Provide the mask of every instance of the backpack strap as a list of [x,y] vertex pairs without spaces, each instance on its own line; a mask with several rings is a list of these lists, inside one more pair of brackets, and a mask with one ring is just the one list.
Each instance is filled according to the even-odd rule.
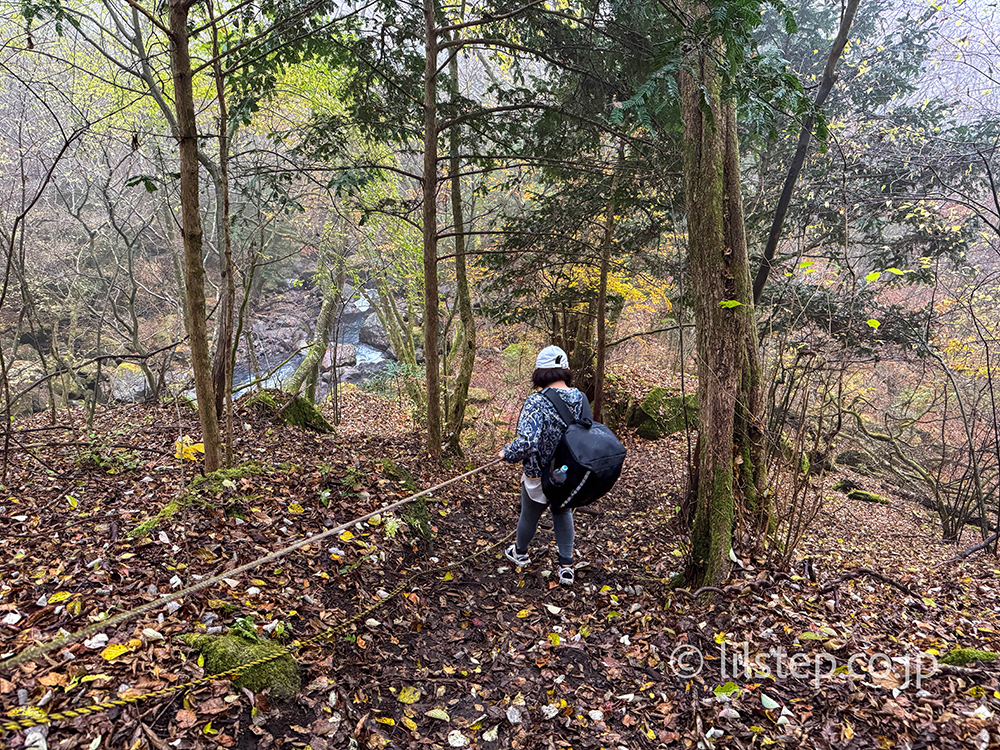
[[[542,391],[542,393],[558,412],[561,420],[563,421],[567,428],[571,425],[578,421],[573,415],[569,407],[563,399],[554,393],[552,389],[547,388]],[[584,395],[585,411],[590,412],[589,405],[586,401],[586,397]]]

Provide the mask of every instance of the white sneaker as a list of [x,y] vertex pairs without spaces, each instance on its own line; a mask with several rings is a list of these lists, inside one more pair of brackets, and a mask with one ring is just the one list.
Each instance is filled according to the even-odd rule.
[[518,554],[516,550],[516,545],[513,543],[504,550],[504,556],[509,560],[519,567],[527,566],[530,562],[530,557],[526,554]]

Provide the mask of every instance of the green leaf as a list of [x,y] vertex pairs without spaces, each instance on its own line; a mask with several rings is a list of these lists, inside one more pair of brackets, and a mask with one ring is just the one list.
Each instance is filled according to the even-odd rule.
[[868,326],[876,330],[880,327],[881,323],[877,319],[871,318],[866,321]]
[[881,277],[881,272],[873,271],[865,276],[865,280],[870,283],[877,281]]
[[771,698],[767,694],[763,693],[761,695],[761,702],[763,707],[767,710],[772,710],[776,709],[780,707],[780,703]]
[[726,696],[735,697],[740,693],[740,687],[731,681],[716,687],[713,691],[716,697]]
[[733,308],[742,305],[742,303],[736,300],[724,300],[719,303],[721,307],[729,309],[729,308]]

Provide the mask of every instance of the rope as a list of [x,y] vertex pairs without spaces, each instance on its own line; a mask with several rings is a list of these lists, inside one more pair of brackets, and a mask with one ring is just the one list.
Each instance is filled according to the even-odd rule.
[[237,678],[241,673],[293,654],[305,647],[344,631],[352,624],[365,617],[404,591],[418,578],[445,570],[456,568],[502,545],[517,532],[512,531],[496,542],[475,552],[464,558],[455,562],[411,574],[404,579],[384,597],[354,614],[350,618],[303,641],[296,640],[287,646],[267,655],[222,672],[193,679],[184,683],[126,698],[108,700],[48,714],[36,707],[24,707],[13,709],[9,714],[9,719],[0,723],[0,731],[15,731],[96,714],[118,707],[122,707],[185,690],[225,678]]
[[0,670],[7,670],[61,648],[84,639],[97,632],[110,628],[147,612],[161,608],[166,603],[183,597],[217,583],[226,578],[231,578],[279,559],[291,552],[339,533],[356,524],[398,508],[430,493],[469,477],[499,463],[503,459],[497,459],[491,462],[367,514],[312,536],[303,538],[279,550],[170,594],[162,596],[154,601],[122,613],[46,643],[27,648],[19,654],[0,663]]

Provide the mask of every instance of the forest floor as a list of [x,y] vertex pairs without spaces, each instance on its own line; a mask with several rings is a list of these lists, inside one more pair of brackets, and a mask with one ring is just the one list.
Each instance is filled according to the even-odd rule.
[[[497,548],[454,568],[423,577],[327,643],[301,651],[302,689],[290,701],[235,688],[229,679],[45,728],[47,748],[378,748],[449,747],[551,749],[690,747],[984,748],[1000,744],[998,674],[983,664],[931,673],[934,660],[957,647],[1000,651],[1000,565],[980,552],[962,563],[936,567],[966,546],[944,545],[926,510],[896,498],[891,506],[854,502],[826,489],[824,508],[799,548],[798,563],[782,574],[743,559],[723,597],[707,603],[671,589],[664,580],[679,571],[686,546],[674,515],[685,482],[686,441],[679,437],[655,442],[629,440],[628,468],[611,496],[576,518],[580,570],[571,589],[555,584],[553,532],[541,528],[526,569],[513,569]],[[226,479],[188,487],[187,501],[152,528],[150,520],[177,498],[199,464],[173,458],[177,435],[198,433],[194,412],[170,406],[124,406],[105,412],[92,432],[47,430],[44,414],[19,423],[15,438],[30,450],[13,453],[0,520],[0,650],[7,656],[257,557],[375,509],[488,460],[476,455],[436,468],[423,457],[418,433],[393,403],[350,389],[343,412],[352,418],[334,435],[322,436],[273,425],[247,407],[238,412],[237,468]],[[377,601],[417,566],[424,570],[457,561],[504,538],[516,525],[516,467],[496,466],[439,492],[426,504],[429,539],[418,538],[419,518],[401,526],[388,516],[200,592],[81,643],[0,674],[0,704],[8,711],[22,704],[53,712],[164,688],[204,675],[196,653],[177,637],[252,617],[255,627],[307,639]],[[25,733],[5,732],[0,746],[24,748]],[[737,661],[747,655],[756,667],[749,672]]]

